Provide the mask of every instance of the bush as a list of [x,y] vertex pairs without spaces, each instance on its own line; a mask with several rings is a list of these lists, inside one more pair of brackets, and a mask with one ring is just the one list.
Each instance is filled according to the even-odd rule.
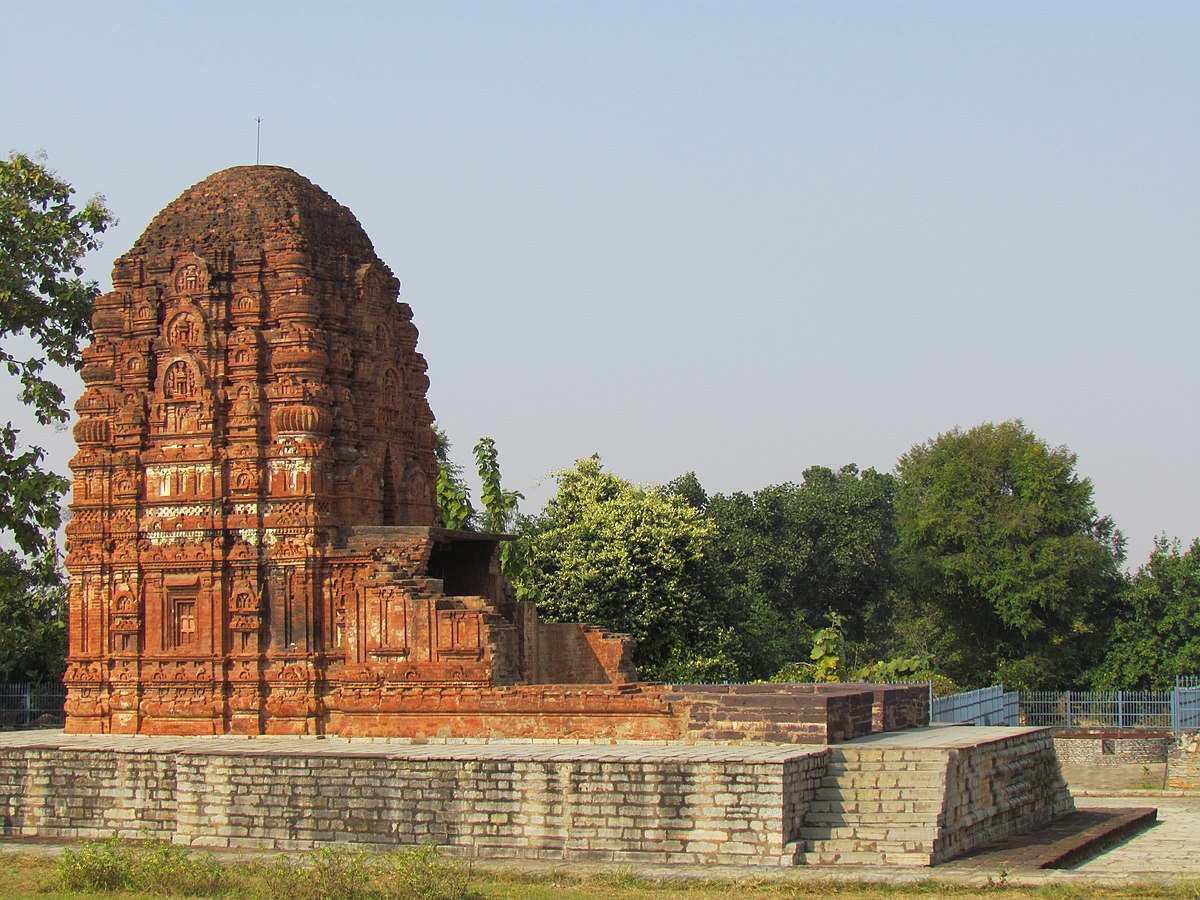
[[324,848],[305,855],[291,858],[280,856],[262,872],[272,897],[285,897],[297,900],[372,900],[376,898],[404,898],[408,900],[470,900],[478,895],[468,888],[470,869],[455,860],[444,858],[435,845],[430,844],[382,855],[373,855],[359,850]]
[[379,883],[385,895],[423,900],[469,900],[479,895],[469,889],[470,868],[455,860],[443,858],[436,845],[428,844],[420,847],[409,848],[386,856],[381,860],[379,868]]
[[479,896],[468,887],[470,869],[455,859],[445,858],[433,844],[376,856],[365,851],[330,847],[291,857],[280,855],[268,864],[224,865],[210,854],[198,854],[164,841],[133,842],[117,837],[101,842],[84,842],[79,849],[66,849],[56,864],[59,878],[66,891],[111,892],[131,891],[172,896],[212,896],[220,894],[294,900],[379,900],[398,897],[407,900],[471,900]]
[[150,893],[179,896],[205,896],[219,893],[225,885],[225,868],[208,854],[195,854],[185,848],[158,840],[136,843],[114,837],[102,842],[84,842],[79,850],[66,849],[58,863],[58,872],[64,887],[69,890],[104,891],[135,890]]
[[379,895],[370,890],[374,864],[365,852],[338,848],[323,848],[299,857],[290,858],[280,855],[265,873],[272,896],[292,898],[296,900],[355,900]]

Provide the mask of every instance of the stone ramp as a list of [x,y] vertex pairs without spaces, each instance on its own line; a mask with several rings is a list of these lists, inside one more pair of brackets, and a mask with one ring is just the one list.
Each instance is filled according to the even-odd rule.
[[973,851],[955,861],[956,868],[988,872],[1004,870],[1055,869],[1073,868],[1112,847],[1157,824],[1157,809],[1149,807],[1118,808],[1093,807],[1075,810],[1040,828],[1033,834],[1013,835]]
[[815,865],[926,866],[950,859],[1003,836],[1025,833],[1074,809],[1058,765],[1050,733],[1044,729],[933,727],[871,736],[831,747],[825,773],[798,835],[805,844],[797,862]]

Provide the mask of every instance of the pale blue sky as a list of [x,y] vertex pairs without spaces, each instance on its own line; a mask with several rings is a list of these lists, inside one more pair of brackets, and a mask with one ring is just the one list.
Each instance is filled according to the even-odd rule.
[[[352,209],[404,285],[430,366],[432,406],[466,464],[477,436],[495,436],[507,485],[543,499],[540,477],[592,452],[633,481],[660,482],[694,469],[710,491],[748,490],[800,477],[806,466],[852,463],[888,470],[910,446],[953,427],[1018,417],[1050,443],[1069,445],[1096,486],[1097,503],[1129,536],[1131,563],[1144,561],[1154,535],[1200,536],[1200,473],[1196,408],[1200,189],[1200,5],[1193,3],[763,3],[22,3],[0,0],[0,150],[47,151],[51,163],[84,194],[102,191],[121,221],[88,269],[106,288],[112,258],[127,250],[158,209],[213,170],[254,161],[255,116],[263,116],[262,162],[294,167]],[[45,436],[60,465],[71,453],[68,435]]]

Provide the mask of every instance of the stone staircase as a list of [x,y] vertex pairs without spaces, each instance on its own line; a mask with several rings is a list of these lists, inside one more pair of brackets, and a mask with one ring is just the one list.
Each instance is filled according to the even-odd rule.
[[830,746],[825,774],[798,834],[805,847],[796,862],[809,865],[929,866],[933,860],[938,843],[946,793],[949,752],[941,748],[878,748],[845,746]]
[[931,866],[1003,838],[1036,830],[1075,808],[1054,752],[1053,736],[1048,729],[969,727],[934,727],[890,734],[876,734],[828,748],[826,768],[795,837],[802,847],[796,863],[815,865]]

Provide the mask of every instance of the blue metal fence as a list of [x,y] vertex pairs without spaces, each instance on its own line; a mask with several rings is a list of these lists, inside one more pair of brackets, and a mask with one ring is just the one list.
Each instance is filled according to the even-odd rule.
[[1150,728],[1171,729],[1175,731],[1200,731],[1200,676],[1178,677],[1173,691],[1045,692],[1005,692],[1000,685],[931,699],[931,721],[995,725],[999,724],[1073,728],[1093,727],[1119,729]]
[[1176,680],[1176,686],[1172,700],[1172,718],[1174,730],[1178,732],[1200,730],[1200,676],[1179,676]]
[[1128,691],[1044,692],[1020,692],[1021,722],[1025,725],[1063,727],[1154,728],[1172,728],[1172,691]]
[[64,706],[66,693],[64,684],[57,683],[0,683],[0,728],[26,729],[44,727],[62,727],[65,721]]
[[930,721],[942,723],[970,723],[980,725],[1019,725],[1019,707],[1017,693],[1005,692],[1002,686],[997,685],[942,697],[936,697],[931,700]]

